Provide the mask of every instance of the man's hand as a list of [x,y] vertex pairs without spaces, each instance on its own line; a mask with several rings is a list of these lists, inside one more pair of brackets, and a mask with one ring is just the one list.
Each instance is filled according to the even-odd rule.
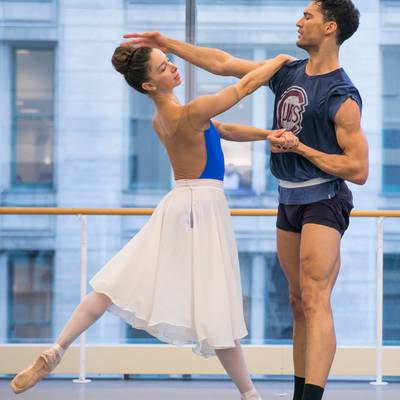
[[135,39],[121,43],[122,46],[145,47],[156,48],[164,52],[168,52],[168,45],[167,47],[168,38],[159,32],[145,32],[141,33],[126,34],[122,36],[127,39],[133,38]]
[[270,146],[271,152],[276,153],[288,152],[292,152],[298,147],[299,141],[298,137],[291,132],[283,129],[272,131],[268,137],[269,143],[270,141]]

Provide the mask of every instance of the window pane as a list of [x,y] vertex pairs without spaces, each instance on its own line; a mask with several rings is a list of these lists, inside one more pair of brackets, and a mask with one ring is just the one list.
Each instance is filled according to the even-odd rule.
[[53,115],[53,70],[54,66],[53,55],[53,50],[21,49],[17,49],[15,58],[16,66],[15,65],[16,79],[15,83],[16,91],[16,99],[17,113],[20,115]]
[[13,184],[18,185],[24,184],[35,185],[51,185],[53,181],[53,137],[54,133],[53,112],[54,105],[53,92],[53,83],[54,53],[52,49],[44,50],[20,48],[15,50],[15,84],[14,128],[15,132],[14,147],[14,153]]
[[32,183],[51,184],[53,177],[53,124],[52,120],[46,119],[18,118],[16,124],[16,129],[18,133],[16,139],[16,148],[15,177],[16,183]]
[[9,296],[10,300],[9,309],[9,317],[8,337],[11,342],[29,342],[46,341],[51,338],[52,326],[52,302],[53,298],[52,294],[53,276],[53,256],[50,252],[32,251],[9,252]]
[[394,344],[398,345],[400,342],[400,253],[389,254],[384,255],[384,312],[383,317],[384,319],[383,324],[384,328],[383,337],[384,341],[388,344]]
[[[400,130],[387,129],[383,131],[383,143],[384,147],[383,162],[383,187],[385,192],[400,192]],[[399,108],[400,106],[400,99],[399,101]]]
[[400,130],[398,129],[400,122],[400,117],[399,113],[400,105],[400,79],[398,75],[398,71],[400,67],[400,46],[384,47],[382,52],[383,58],[383,72],[382,76],[383,92],[383,141],[383,152],[382,181],[383,191],[388,193],[393,192],[400,193]]

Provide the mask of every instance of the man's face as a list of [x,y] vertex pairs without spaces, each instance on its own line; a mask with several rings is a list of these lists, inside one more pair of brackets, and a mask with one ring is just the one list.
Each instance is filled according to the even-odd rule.
[[330,22],[325,22],[323,15],[320,10],[318,2],[312,2],[304,11],[303,17],[297,21],[296,25],[298,28],[298,35],[297,46],[306,50],[317,47],[320,45],[326,36],[327,30],[327,25]]

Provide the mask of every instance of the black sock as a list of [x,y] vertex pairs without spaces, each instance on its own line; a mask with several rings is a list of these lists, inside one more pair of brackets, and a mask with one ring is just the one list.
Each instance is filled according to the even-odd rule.
[[294,378],[294,393],[293,400],[302,400],[303,396],[303,392],[305,383],[305,378],[296,376]]
[[302,400],[321,400],[324,392],[324,388],[321,387],[316,385],[310,384],[305,384],[304,389]]

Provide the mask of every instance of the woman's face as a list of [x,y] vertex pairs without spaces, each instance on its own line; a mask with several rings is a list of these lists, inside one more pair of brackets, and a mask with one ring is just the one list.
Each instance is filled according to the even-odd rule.
[[149,74],[150,78],[150,81],[143,84],[145,89],[150,93],[160,92],[167,91],[171,91],[175,87],[181,85],[181,77],[176,66],[169,60],[165,53],[157,49],[153,49],[151,53],[150,64],[150,70]]

